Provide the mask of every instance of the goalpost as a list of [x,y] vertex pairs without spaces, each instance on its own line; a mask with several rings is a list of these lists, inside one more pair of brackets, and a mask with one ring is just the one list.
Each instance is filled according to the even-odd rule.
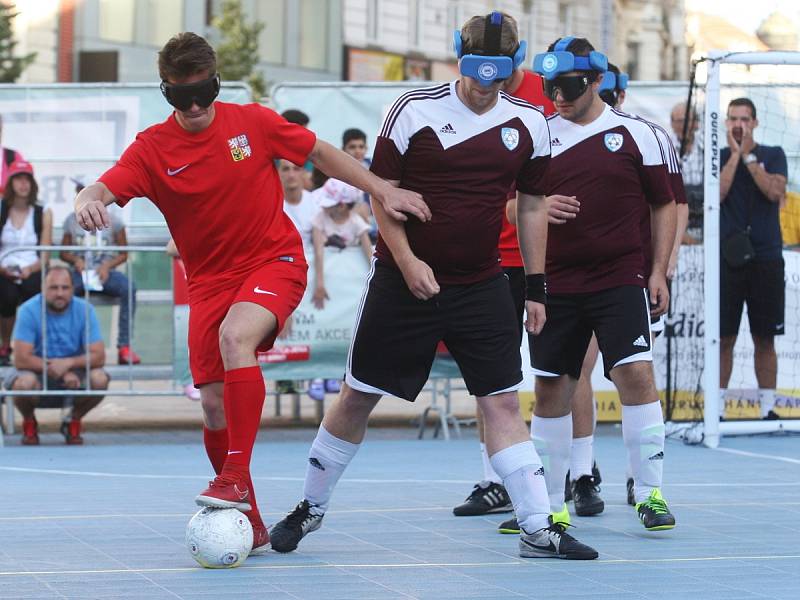
[[[702,443],[709,447],[718,447],[721,436],[777,432],[781,430],[800,432],[800,420],[721,420],[720,369],[720,176],[722,169],[720,162],[720,150],[726,145],[725,108],[721,103],[721,83],[720,72],[723,65],[745,65],[748,69],[761,65],[797,66],[800,74],[800,52],[712,52],[705,60],[707,67],[707,79],[705,89],[705,106],[703,123],[705,176],[704,181],[704,200],[703,269],[704,315],[705,327],[703,345],[703,371],[700,380],[703,390],[703,422]],[[798,152],[787,153],[790,164],[790,187],[792,182],[792,159],[797,170]],[[798,93],[790,104],[800,104],[800,76],[793,85]],[[786,133],[800,141],[800,127]],[[787,110],[797,109],[800,124],[800,106],[786,106]],[[800,374],[800,360],[795,368]],[[800,143],[795,143],[794,149],[800,149]],[[743,342],[741,334],[736,345]],[[739,87],[748,88],[747,83]]]

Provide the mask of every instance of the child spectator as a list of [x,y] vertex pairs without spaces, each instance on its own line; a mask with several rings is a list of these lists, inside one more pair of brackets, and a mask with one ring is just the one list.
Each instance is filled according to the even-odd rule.
[[[23,246],[52,245],[52,212],[38,205],[38,187],[30,162],[18,160],[9,165],[7,185],[4,190],[0,210],[0,252]],[[37,251],[27,250],[6,255],[0,264],[0,350],[0,364],[9,365],[11,349],[11,336],[14,326],[16,312],[19,305],[39,292],[42,260],[47,261],[47,255],[43,253],[41,261]]]
[[353,208],[360,198],[362,191],[340,180],[329,179],[321,189],[320,200],[320,211],[312,221],[312,234],[315,256],[314,264],[315,278],[315,289],[312,302],[319,309],[323,309],[325,300],[330,299],[324,284],[324,248],[328,246],[343,249],[349,246],[361,246],[367,261],[371,261],[372,245],[368,235],[369,226],[363,218],[354,212]]
[[[369,226],[365,220],[354,211],[353,207],[361,201],[362,192],[356,188],[337,179],[327,179],[322,187],[315,191],[320,209],[312,222],[312,235],[314,247],[314,261],[315,287],[312,300],[316,308],[323,309],[325,301],[329,298],[324,282],[324,246],[331,246],[342,249],[348,246],[356,246],[360,244],[365,254],[368,263],[372,258],[372,244],[369,237]],[[325,393],[337,393],[341,387],[338,380],[313,379],[310,383],[308,392],[311,399],[322,400]]]

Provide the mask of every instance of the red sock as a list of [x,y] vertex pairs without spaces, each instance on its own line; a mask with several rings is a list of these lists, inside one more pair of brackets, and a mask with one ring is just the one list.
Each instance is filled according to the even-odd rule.
[[250,491],[249,502],[252,508],[249,512],[245,513],[252,525],[264,525],[258,508],[252,480],[251,476],[248,473],[247,479],[247,483]]
[[227,429],[212,430],[204,427],[203,431],[204,435],[204,443],[207,455],[216,474],[219,475],[221,472],[227,457],[228,447],[228,433]]
[[252,452],[260,423],[265,396],[265,385],[260,367],[253,366],[230,370],[225,373],[224,390],[224,406],[228,429],[228,451],[226,464],[239,465],[248,470]]

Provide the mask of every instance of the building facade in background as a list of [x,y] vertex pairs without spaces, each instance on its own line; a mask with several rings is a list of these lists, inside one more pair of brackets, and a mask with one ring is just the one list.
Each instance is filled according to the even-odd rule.
[[685,40],[685,15],[682,0],[344,0],[344,78],[353,80],[448,79],[456,73],[452,42],[453,31],[471,16],[485,14],[494,9],[508,12],[518,19],[521,37],[529,42],[529,58],[560,36],[569,34],[587,37],[615,63],[630,73],[633,78],[646,80],[685,79],[688,73],[688,58]]
[[[456,74],[451,35],[468,17],[498,9],[514,15],[520,23],[520,35],[530,43],[530,57],[558,37],[568,34],[586,36],[636,80],[686,79],[688,70],[683,0],[241,0],[246,15],[265,24],[260,40],[260,67],[268,81],[395,80],[447,80]],[[153,81],[156,52],[171,35],[182,30],[196,31],[214,41],[216,33],[210,22],[219,11],[221,0],[16,0],[20,14],[15,23],[20,52],[37,51],[37,61],[23,74],[21,82]]]

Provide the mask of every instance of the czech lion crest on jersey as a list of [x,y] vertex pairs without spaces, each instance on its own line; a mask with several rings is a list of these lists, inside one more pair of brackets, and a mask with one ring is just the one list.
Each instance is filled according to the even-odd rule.
[[619,133],[606,133],[604,140],[605,145],[609,151],[614,152],[618,151],[622,147],[623,143],[623,135]]
[[515,149],[518,145],[519,141],[519,133],[517,129],[505,127],[501,129],[501,139],[506,148],[510,151]]
[[237,162],[249,157],[253,154],[247,137],[244,133],[229,139],[228,144],[233,160]]

